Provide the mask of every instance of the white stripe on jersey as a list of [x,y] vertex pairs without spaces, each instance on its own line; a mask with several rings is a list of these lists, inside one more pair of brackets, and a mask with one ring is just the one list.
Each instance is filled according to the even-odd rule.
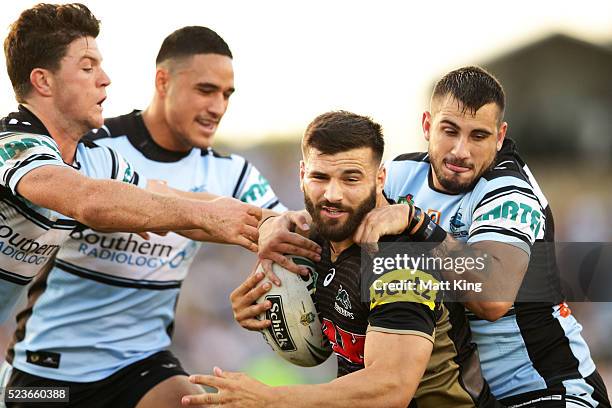
[[524,173],[525,172],[529,179],[531,186],[538,198],[541,204],[543,209],[547,208],[549,204],[545,196],[536,180],[527,165],[526,164],[523,168]]

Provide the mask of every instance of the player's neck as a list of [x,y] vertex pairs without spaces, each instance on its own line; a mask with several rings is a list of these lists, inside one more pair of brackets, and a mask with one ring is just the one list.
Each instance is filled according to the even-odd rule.
[[434,171],[433,164],[430,164],[429,173],[430,171],[431,179],[434,188],[439,192],[441,192],[447,194],[454,194],[454,193],[447,190],[440,182],[437,176],[436,177],[436,172]]
[[145,126],[154,142],[159,146],[169,151],[176,152],[186,152],[191,150],[192,146],[187,146],[181,143],[173,134],[166,120],[162,107],[155,100],[142,112],[142,116]]
[[58,145],[63,161],[70,164],[74,162],[77,144],[87,131],[82,129],[81,127],[67,119],[59,112],[53,109],[38,105],[34,102],[27,102],[22,104],[40,120],[56,143]]
[[354,244],[352,237],[351,237],[339,242],[336,242],[330,241],[330,253],[331,261],[334,262],[336,261],[342,252],[350,247]]

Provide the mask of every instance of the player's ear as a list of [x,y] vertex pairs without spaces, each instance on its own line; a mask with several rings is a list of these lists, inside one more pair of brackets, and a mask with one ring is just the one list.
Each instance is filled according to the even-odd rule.
[[386,178],[386,169],[381,163],[381,165],[378,170],[377,176],[377,180],[376,185],[377,193],[382,193],[385,184]]
[[497,146],[496,144],[497,151],[500,151],[502,147],[506,134],[508,126],[507,122],[502,122],[499,128],[499,130],[497,136]]
[[52,91],[54,82],[54,78],[52,72],[48,70],[41,68],[36,68],[31,71],[30,76],[30,82],[33,88],[33,90],[42,96],[49,97],[52,95]]
[[168,85],[170,78],[170,74],[167,69],[159,66],[156,70],[155,83],[155,87],[156,91],[160,96],[165,97],[167,93]]
[[304,191],[304,184],[305,168],[305,164],[304,160],[300,160],[300,188],[303,193]]
[[424,137],[426,141],[430,141],[430,132],[432,120],[432,116],[430,112],[426,110],[423,114],[422,119],[422,128]]

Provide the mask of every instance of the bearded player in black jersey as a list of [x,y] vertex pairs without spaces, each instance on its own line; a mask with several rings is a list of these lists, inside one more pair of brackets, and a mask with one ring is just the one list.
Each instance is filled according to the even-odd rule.
[[[323,325],[324,334],[328,337],[338,358],[338,379],[326,384],[269,387],[243,374],[224,372],[216,367],[213,375],[197,375],[190,378],[193,382],[217,388],[219,393],[184,396],[182,402],[186,405],[208,404],[235,407],[275,406],[306,407],[480,407],[497,405],[481,375],[477,354],[470,344],[467,326],[449,322],[448,312],[438,296],[419,294],[384,296],[370,299],[362,296],[361,250],[353,241],[352,236],[366,214],[374,208],[389,205],[382,193],[386,172],[380,165],[384,144],[381,127],[366,117],[342,111],[326,113],[316,118],[307,129],[302,142],[303,158],[300,168],[301,184],[307,209],[313,220],[314,231],[310,236],[322,246],[321,260],[316,264],[318,274],[315,298]],[[256,286],[262,274],[250,278],[230,296],[238,319],[244,327],[244,319],[259,314],[268,304],[250,306],[270,285]],[[401,238],[389,236],[384,241],[393,242]],[[270,322],[257,322],[256,329]]]

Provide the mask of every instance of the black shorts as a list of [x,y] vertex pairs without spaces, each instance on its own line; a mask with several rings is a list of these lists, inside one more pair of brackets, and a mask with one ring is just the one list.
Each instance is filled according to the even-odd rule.
[[69,387],[69,403],[36,403],[10,402],[6,403],[7,408],[23,408],[48,406],[53,407],[79,407],[90,408],[107,407],[126,408],[135,407],[142,397],[152,388],[166,379],[178,375],[188,375],[183,369],[178,359],[169,351],[161,351],[149,357],[132,364],[124,368],[107,378],[99,381],[82,383],[56,380],[35,376],[14,368],[7,387]]

